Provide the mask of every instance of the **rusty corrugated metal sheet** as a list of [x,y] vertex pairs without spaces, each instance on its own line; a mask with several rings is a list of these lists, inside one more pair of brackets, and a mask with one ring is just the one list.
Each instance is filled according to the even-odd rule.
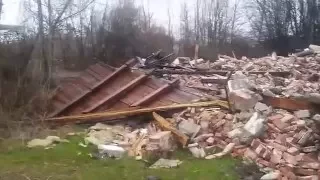
[[119,110],[140,107],[151,107],[164,105],[168,105],[176,103],[186,103],[199,98],[198,94],[193,93],[184,89],[177,88],[178,80],[169,81],[152,77],[140,71],[132,71],[130,65],[134,61],[132,60],[117,69],[109,66],[103,63],[98,63],[91,66],[83,72],[79,77],[65,83],[60,86],[52,100],[53,109],[50,116],[72,115],[84,113],[112,110]]

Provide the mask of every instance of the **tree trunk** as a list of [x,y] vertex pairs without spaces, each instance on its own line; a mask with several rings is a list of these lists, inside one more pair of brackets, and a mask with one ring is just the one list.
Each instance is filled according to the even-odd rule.
[[41,0],[37,0],[38,12],[38,26],[39,40],[41,45],[42,61],[42,67],[41,67],[43,70],[43,81],[46,82],[48,81],[49,77],[49,67],[48,60],[46,54],[46,50],[44,30],[43,19],[42,2]]

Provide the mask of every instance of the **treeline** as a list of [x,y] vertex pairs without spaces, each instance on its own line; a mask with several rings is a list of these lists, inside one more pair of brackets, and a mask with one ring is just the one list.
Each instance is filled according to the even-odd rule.
[[[29,59],[37,60],[37,67],[42,71],[44,79],[49,79],[56,64],[69,68],[84,67],[96,60],[104,61],[114,65],[123,63],[128,57],[139,56],[144,57],[161,48],[166,53],[174,52],[180,56],[194,56],[194,48],[197,43],[200,47],[200,57],[214,60],[218,54],[234,55],[238,57],[244,56],[255,57],[266,55],[274,51],[281,55],[286,55],[297,49],[305,48],[309,44],[319,44],[319,2],[315,0],[279,0],[275,1],[261,0],[241,0],[237,1],[225,0],[200,0],[186,1],[181,4],[180,19],[180,25],[176,26],[177,22],[173,22],[172,13],[176,9],[158,9],[168,16],[168,24],[158,24],[149,9],[133,0],[119,0],[112,3],[92,0],[24,0],[26,24],[29,30],[29,39],[36,40],[33,56]],[[179,33],[174,33],[177,28]]]

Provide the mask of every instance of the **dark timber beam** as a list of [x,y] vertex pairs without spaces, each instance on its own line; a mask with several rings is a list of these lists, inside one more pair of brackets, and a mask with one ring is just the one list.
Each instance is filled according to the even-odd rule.
[[73,105],[80,101],[91,94],[97,90],[102,86],[109,82],[124,71],[128,69],[132,63],[136,60],[132,59],[125,64],[120,67],[114,71],[114,72],[107,76],[105,78],[98,82],[94,85],[90,89],[85,91],[77,96],[71,101],[59,109],[58,108],[55,112],[51,113],[49,117],[53,117],[59,115],[63,112],[69,108]]
[[176,79],[172,81],[167,84],[164,85],[155,91],[151,93],[135,103],[130,106],[141,106],[148,103],[152,101],[158,97],[166,92],[167,92],[175,86],[178,85],[179,81],[180,80]]
[[144,74],[142,75],[141,75],[137,78],[132,81],[128,84],[118,90],[112,94],[101,100],[90,107],[83,111],[83,113],[89,113],[95,110],[99,107],[104,104],[109,104],[114,101],[119,99],[123,96],[128,92],[138,85],[143,81],[146,79],[147,79],[148,75]]

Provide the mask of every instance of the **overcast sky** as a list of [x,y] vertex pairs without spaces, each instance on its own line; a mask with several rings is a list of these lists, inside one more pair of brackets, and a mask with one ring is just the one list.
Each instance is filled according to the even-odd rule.
[[[167,10],[169,6],[170,7],[172,14],[172,21],[175,22],[179,22],[179,19],[181,3],[186,0],[149,0],[148,6],[149,6],[150,11],[153,15],[153,17],[156,21],[157,23],[162,24],[167,24],[168,20]],[[4,4],[0,22],[4,24],[19,24],[22,19],[21,17],[22,15],[22,0],[3,0],[3,4]],[[137,0],[137,3],[144,3],[145,6],[147,6],[147,0]],[[187,0],[188,4],[192,4],[193,0]],[[101,2],[105,2],[107,0],[96,0]]]

